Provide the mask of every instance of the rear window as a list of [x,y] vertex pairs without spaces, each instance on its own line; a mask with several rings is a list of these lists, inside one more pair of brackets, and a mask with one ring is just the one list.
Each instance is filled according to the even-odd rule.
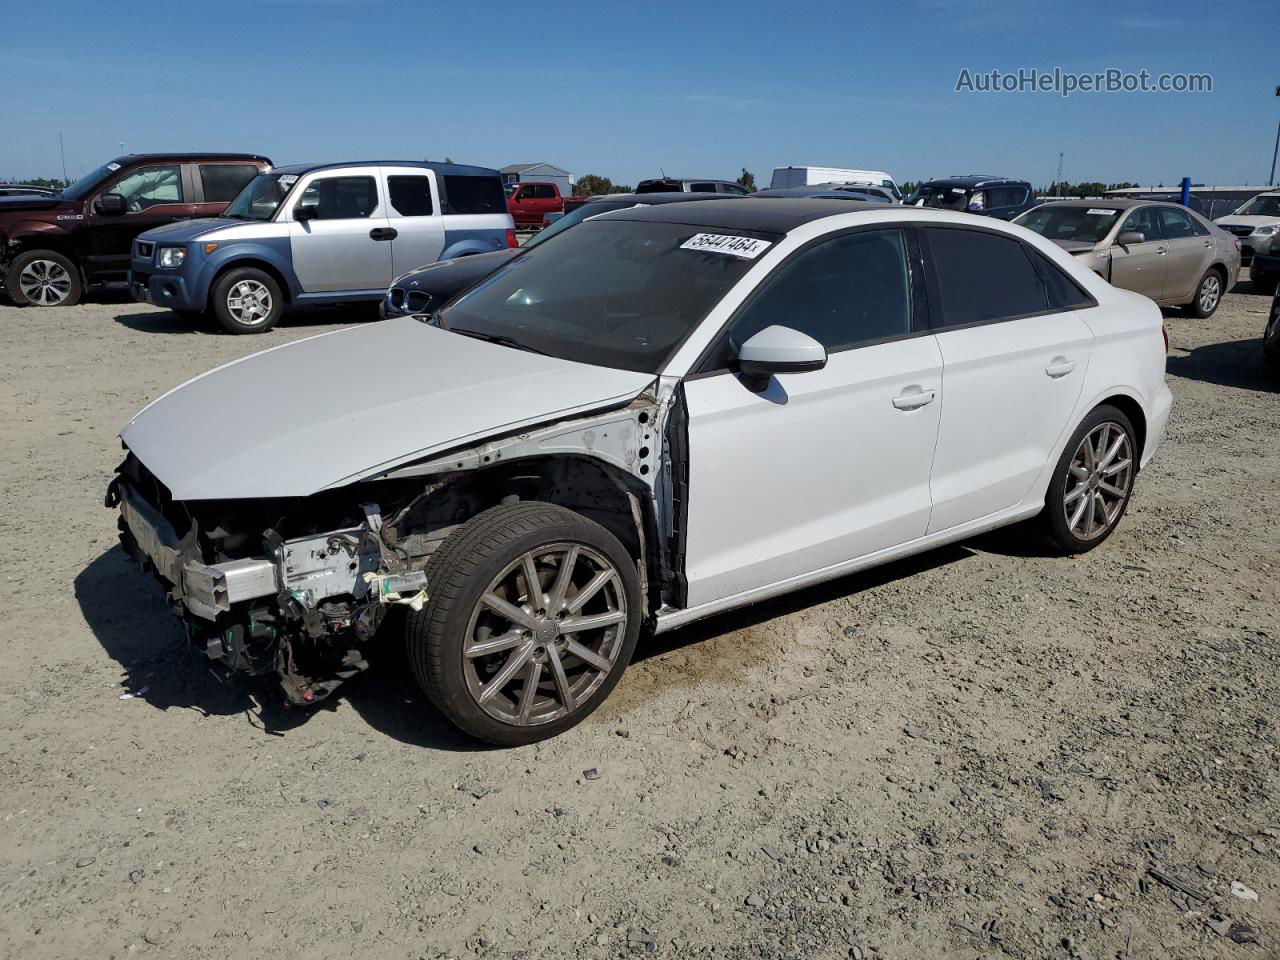
[[208,203],[230,203],[240,192],[259,172],[255,164],[242,164],[219,163],[217,164],[200,164],[199,169],[203,187],[204,201]]
[[445,175],[444,180],[445,193],[447,204],[445,214],[499,214],[507,212],[504,190],[499,178],[495,176],[483,176]]
[[682,184],[678,182],[672,181],[651,180],[649,181],[643,181],[636,187],[635,194],[653,193],[682,192]]

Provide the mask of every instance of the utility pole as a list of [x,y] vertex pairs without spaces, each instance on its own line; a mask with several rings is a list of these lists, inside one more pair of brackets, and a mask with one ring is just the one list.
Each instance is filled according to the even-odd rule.
[[1061,196],[1062,187],[1063,161],[1064,156],[1063,152],[1059,152],[1059,160],[1055,188],[1055,196]]
[[60,153],[64,185],[69,186],[70,182],[67,174],[67,170],[65,160],[65,151],[63,141],[63,136],[62,131],[59,131],[59,139]]
[[[1277,132],[1275,146],[1273,149],[1273,158],[1269,180],[1269,185],[1274,186],[1276,182],[1275,179],[1277,155],[1280,151],[1280,119],[1277,122]],[[1280,98],[1280,85],[1275,86],[1275,95]]]

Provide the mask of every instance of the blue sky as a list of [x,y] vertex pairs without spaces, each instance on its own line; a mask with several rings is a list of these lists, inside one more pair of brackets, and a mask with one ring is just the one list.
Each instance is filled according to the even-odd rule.
[[[256,151],[279,162],[443,158],[494,166],[540,159],[628,184],[664,169],[668,174],[733,178],[744,165],[763,182],[777,165],[806,163],[886,169],[902,181],[969,171],[1023,176],[1040,185],[1053,179],[1062,150],[1065,178],[1174,183],[1184,174],[1208,183],[1265,183],[1280,112],[1280,2],[1239,0],[1221,8],[1178,0],[1099,3],[927,0],[861,4],[737,3],[394,3],[387,0],[222,0],[216,4],[65,0],[55,5],[0,0],[6,36],[0,52],[0,178],[59,174],[58,132],[62,130],[72,177],[116,155],[123,140],[127,152],[203,149]],[[1210,73],[1212,94],[956,93],[960,69],[1016,71],[1019,67],[1092,72],[1114,67],[1129,71]]]

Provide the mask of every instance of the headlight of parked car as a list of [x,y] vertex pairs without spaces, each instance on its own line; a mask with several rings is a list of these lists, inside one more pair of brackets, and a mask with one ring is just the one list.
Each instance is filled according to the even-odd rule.
[[1277,228],[1274,226],[1259,226],[1253,230],[1252,235],[1261,237],[1270,236],[1275,233]]
[[186,255],[186,248],[172,247],[162,247],[159,252],[159,266],[164,267],[180,267],[184,263]]

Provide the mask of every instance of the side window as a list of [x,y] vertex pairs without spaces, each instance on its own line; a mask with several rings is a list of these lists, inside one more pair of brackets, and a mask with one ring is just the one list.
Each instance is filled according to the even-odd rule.
[[508,211],[504,195],[499,179],[492,176],[448,176],[444,178],[444,194],[446,201],[443,212],[450,214],[504,214]]
[[390,206],[403,216],[428,216],[434,214],[434,208],[430,185],[430,178],[424,175],[392,175],[387,177]]
[[999,187],[988,190],[989,198],[989,206],[994,207],[1004,207],[1016,205],[1022,203],[1025,198],[1025,189],[1020,187]]
[[1194,236],[1209,236],[1209,230],[1201,220],[1196,215],[1188,214],[1188,219],[1190,223]]
[[689,192],[717,192],[717,184],[708,182],[697,182],[689,184]]
[[155,205],[184,203],[180,165],[165,166],[145,167],[128,174],[108,189],[108,193],[118,194],[124,197],[129,212],[141,212]]
[[257,175],[258,169],[255,165],[247,164],[217,163],[219,164],[199,164],[199,170],[203,188],[204,202],[211,203],[228,203],[235,198],[247,183]]
[[1158,211],[1166,239],[1172,240],[1193,237],[1195,234],[1190,217],[1185,211],[1171,207],[1159,207]]
[[745,187],[737,184],[728,183],[720,184],[722,192],[732,195],[747,195],[748,192]]
[[771,275],[732,322],[728,339],[708,369],[725,369],[734,351],[754,334],[774,324],[792,327],[818,340],[830,352],[911,332],[908,268],[902,231],[892,229],[857,232],[824,241],[792,258]]
[[1059,267],[1043,254],[1036,250],[1024,247],[1035,263],[1047,288],[1048,306],[1049,310],[1065,310],[1096,305],[1096,301]]
[[375,180],[372,176],[335,176],[312,181],[300,198],[297,205],[316,206],[318,220],[356,219],[369,217],[378,206],[378,201]]
[[941,300],[942,326],[949,327],[1010,319],[1048,310],[1048,301],[1045,286],[1022,244],[1012,238],[977,230],[930,227],[925,229]]
[[550,184],[537,184],[532,188],[534,197],[538,199],[554,199],[555,195],[555,191]]
[[1146,241],[1162,240],[1163,232],[1156,216],[1156,208],[1147,206],[1141,207],[1129,214],[1117,234],[1129,232],[1138,232],[1143,234]]

